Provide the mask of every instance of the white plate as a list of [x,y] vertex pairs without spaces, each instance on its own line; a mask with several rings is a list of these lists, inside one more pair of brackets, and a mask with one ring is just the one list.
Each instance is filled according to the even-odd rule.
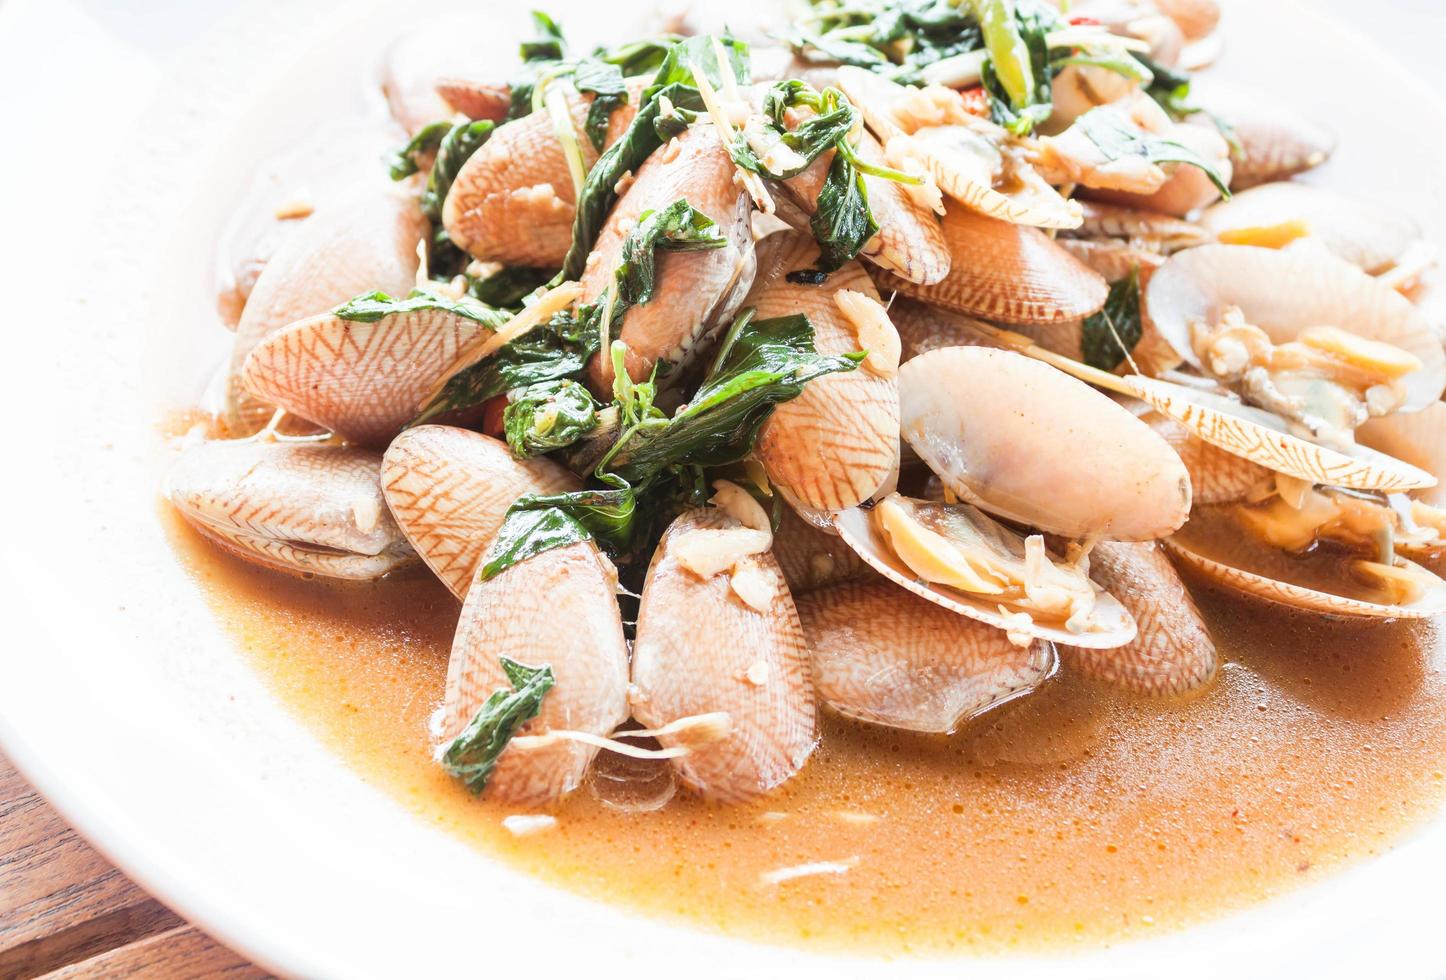
[[[407,21],[375,4],[161,2],[142,10],[101,0],[9,0],[0,7],[0,78],[6,135],[0,183],[7,271],[4,322],[5,481],[4,640],[0,660],[0,740],[11,758],[85,835],[150,890],[234,947],[277,971],[313,976],[412,976],[533,970],[555,975],[838,976],[878,969],[878,964],[753,945],[646,920],[543,886],[420,823],[329,755],[282,711],[244,664],[165,545],[156,516],[157,418],[198,397],[201,375],[227,339],[214,322],[209,289],[214,238],[255,166],[336,104],[354,104],[386,39]],[[1212,975],[1230,963],[1238,973],[1439,975],[1446,967],[1439,931],[1441,869],[1446,867],[1446,825],[1436,825],[1381,858],[1276,902],[1194,930],[1070,959],[890,962],[891,977],[949,976]],[[1294,77],[1301,104],[1379,134],[1409,134],[1401,146],[1372,145],[1356,131],[1330,166],[1333,184],[1376,167],[1377,181],[1351,188],[1367,194],[1412,188],[1411,207],[1440,233],[1439,161],[1446,110],[1381,56],[1292,6],[1255,0],[1230,9],[1230,59],[1244,76]],[[504,65],[526,24],[522,6],[476,1],[495,13],[495,39]],[[547,4],[578,38],[588,37],[601,5],[563,0]]]

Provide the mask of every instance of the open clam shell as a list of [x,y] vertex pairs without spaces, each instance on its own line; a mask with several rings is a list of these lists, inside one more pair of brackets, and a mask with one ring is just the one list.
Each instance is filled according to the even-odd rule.
[[1307,327],[1328,325],[1406,350],[1420,360],[1422,367],[1400,379],[1408,394],[1402,411],[1418,410],[1441,398],[1446,386],[1446,352],[1428,321],[1407,299],[1347,262],[1319,249],[1272,249],[1240,245],[1209,245],[1176,253],[1152,274],[1144,295],[1148,314],[1160,333],[1189,365],[1201,366],[1192,343],[1191,328],[1194,323],[1216,324],[1228,307],[1239,307],[1246,321],[1262,329],[1275,344],[1290,341]]
[[1379,619],[1411,619],[1428,618],[1446,612],[1446,583],[1418,565],[1398,557],[1397,566],[1409,568],[1436,581],[1411,603],[1400,605],[1328,591],[1318,583],[1306,584],[1292,580],[1291,557],[1282,553],[1274,553],[1275,562],[1270,571],[1242,568],[1221,556],[1212,556],[1198,549],[1200,544],[1187,534],[1168,538],[1164,543],[1176,560],[1211,581],[1234,591],[1295,609],[1348,618]]
[[1298,222],[1334,254],[1372,275],[1390,268],[1422,235],[1419,225],[1408,216],[1323,188],[1292,182],[1276,182],[1253,187],[1207,209],[1199,219],[1200,225],[1222,240],[1256,229],[1267,229]]
[[1112,595],[1099,591],[1085,630],[1074,632],[1063,627],[1035,621],[1024,623],[1017,613],[1002,610],[997,600],[922,581],[898,557],[867,511],[856,508],[835,515],[835,525],[844,541],[873,569],[900,587],[947,610],[1005,631],[1078,647],[1102,649],[1123,646],[1136,637],[1136,624],[1127,610]]
[[378,481],[382,459],[378,453],[338,445],[241,440],[210,442],[185,450],[168,471],[164,492],[184,518],[207,538],[244,559],[287,574],[359,580],[373,580],[414,561],[416,556],[387,510]]
[[1135,395],[1209,444],[1271,470],[1317,484],[1391,492],[1431,487],[1437,483],[1433,475],[1410,464],[1359,445],[1341,451],[1292,435],[1279,417],[1219,394],[1130,374],[1122,379]]
[[994,321],[1017,324],[1054,324],[1083,319],[1101,309],[1108,295],[1108,286],[1103,279],[1038,229],[994,219],[957,206],[949,211],[940,225],[952,259],[949,274],[933,285],[918,285],[886,272],[880,276],[880,286],[961,313]]
[[920,732],[951,733],[964,722],[1034,690],[1056,670],[1054,645],[1040,640],[1019,648],[1005,634],[982,623],[965,622],[940,606],[900,592],[892,583],[876,579],[818,591],[798,601],[799,616],[813,652],[813,679],[818,698],[840,714],[874,724]]
[[1143,422],[1104,394],[1048,365],[1016,353],[981,347],[937,349],[905,363],[900,370],[902,435],[913,449],[958,497],[991,514],[1074,539],[1106,537],[1121,540],[1147,540],[1168,534],[1186,521],[1192,500],[1188,475],[1176,452]]
[[471,343],[491,332],[487,326],[449,310],[427,309],[385,316],[373,322],[343,319],[331,312],[303,319],[265,338],[248,356],[241,370],[242,385],[255,397],[315,423],[360,445],[384,446],[417,414],[423,401]]
[[[1438,402],[1417,413],[1399,414],[1369,420],[1356,432],[1362,445],[1415,466],[1441,480],[1446,476],[1446,402]],[[1433,506],[1446,507],[1446,483],[1439,482],[1415,496]]]
[[508,508],[524,493],[560,493],[581,489],[581,480],[562,467],[546,459],[517,460],[504,442],[478,433],[448,426],[426,425],[407,430],[395,439],[382,459],[381,482],[386,502],[401,529],[426,563],[459,599],[466,597],[481,558],[501,525]]

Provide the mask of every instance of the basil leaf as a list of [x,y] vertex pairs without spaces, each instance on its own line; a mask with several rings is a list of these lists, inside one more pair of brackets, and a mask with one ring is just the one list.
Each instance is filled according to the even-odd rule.
[[531,15],[538,35],[533,39],[520,44],[520,55],[524,62],[559,60],[564,58],[566,50],[566,42],[561,28],[550,16],[542,12],[533,10]]
[[440,224],[445,199],[457,175],[467,161],[488,139],[496,126],[491,120],[478,120],[458,124],[450,128],[439,144],[435,160],[420,202],[422,213],[435,224]]
[[753,321],[751,309],[738,319],[723,342],[718,362],[684,409],[663,423],[647,422],[630,436],[626,433],[603,468],[633,485],[647,484],[671,466],[708,467],[738,462],[751,452],[759,429],[778,403],[797,397],[809,381],[827,374],[854,370],[864,354],[836,356],[819,354],[815,348],[813,327],[803,314]]
[[441,765],[448,774],[460,780],[475,795],[484,790],[501,754],[520,726],[539,715],[544,696],[556,685],[551,666],[530,667],[503,656],[498,659],[513,689],[499,688],[491,694],[465,729],[449,744],[440,757]]
[[627,553],[634,543],[637,520],[637,496],[632,488],[619,482],[611,488],[549,495],[524,495],[509,507],[502,525],[484,556],[478,575],[484,581],[494,577],[508,567],[551,549],[592,539],[614,554]]
[[922,83],[921,69],[940,60],[980,49],[983,45],[980,28],[969,5],[948,0],[899,0],[886,4],[840,4],[816,6],[804,25],[785,38],[796,53],[806,56],[814,52],[839,63],[862,67],[904,84]]
[[600,152],[604,149],[609,121],[613,111],[627,102],[628,98],[622,71],[615,65],[599,59],[591,58],[578,63],[573,73],[573,83],[579,92],[593,93],[594,97],[587,115],[584,128],[595,150]]
[[810,227],[820,248],[819,270],[833,272],[855,258],[867,242],[880,229],[869,208],[866,188],[863,178],[845,152],[839,152],[834,159],[819,195]]
[[1118,367],[1139,342],[1143,334],[1139,274],[1138,269],[1133,269],[1128,277],[1111,285],[1106,302],[1100,311],[1083,321],[1081,347],[1084,360],[1089,365],[1109,372]]
[[648,303],[651,299],[655,288],[656,251],[660,250],[681,251],[709,250],[725,247],[728,243],[710,217],[694,208],[683,198],[661,210],[642,212],[638,225],[626,237],[621,252],[621,262],[615,273],[619,286],[618,299],[629,306]]
[[564,448],[580,440],[595,428],[597,421],[596,407],[592,396],[584,386],[573,380],[558,380],[531,385],[513,397],[504,411],[504,435],[515,456],[527,458]]
[[469,298],[450,300],[422,290],[414,290],[408,297],[400,299],[394,298],[383,292],[377,291],[360,295],[332,309],[331,314],[343,320],[374,323],[386,317],[425,310],[443,310],[484,325],[495,331],[511,318],[512,313],[492,308]]
[[[697,63],[715,84],[722,84],[711,35],[687,38],[669,47],[649,86],[641,93],[640,108],[626,132],[602,154],[588,173],[576,204],[572,242],[557,281],[580,278],[598,234],[618,196],[616,187],[626,173],[635,173],[644,161],[670,137],[681,130],[661,116],[664,98],[679,111],[700,112],[704,107],[688,65]],[[718,39],[728,56],[728,69],[740,84],[748,81],[749,64],[748,45],[730,37]]]
[[406,145],[393,152],[388,161],[390,178],[395,181],[400,181],[418,172],[421,168],[419,157],[426,153],[435,151],[452,128],[451,122],[444,120],[431,123],[424,127],[413,136]]
[[[409,425],[418,425],[446,412],[472,407],[513,389],[548,381],[580,377],[600,343],[595,323],[563,312],[550,321],[510,341],[484,360],[451,378],[441,392]],[[504,323],[512,314],[500,313]]]
[[1228,185],[1219,171],[1196,152],[1180,143],[1145,132],[1132,123],[1117,109],[1110,106],[1101,106],[1080,116],[1074,123],[1109,160],[1116,160],[1129,156],[1140,157],[1152,163],[1176,162],[1196,167],[1204,172],[1226,199],[1230,197]]

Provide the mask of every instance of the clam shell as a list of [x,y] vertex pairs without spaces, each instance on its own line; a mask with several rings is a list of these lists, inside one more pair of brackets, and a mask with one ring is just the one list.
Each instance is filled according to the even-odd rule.
[[[1416,619],[1427,618],[1446,612],[1446,581],[1441,581],[1415,602],[1407,606],[1381,604],[1333,594],[1278,580],[1253,572],[1237,568],[1193,552],[1177,541],[1167,538],[1164,543],[1174,558],[1213,582],[1238,592],[1292,608],[1347,618],[1378,619]],[[1413,567],[1421,567],[1403,559],[1398,559]]]
[[1232,190],[1242,190],[1264,183],[1283,180],[1324,163],[1335,150],[1337,139],[1329,129],[1307,118],[1292,107],[1263,94],[1258,86],[1239,88],[1208,78],[1192,90],[1196,102],[1229,124],[1240,150],[1231,149],[1234,171],[1230,183]]
[[511,103],[511,85],[482,79],[452,76],[439,78],[435,85],[435,92],[449,108],[464,115],[473,120],[489,120],[499,123],[507,117]]
[[[451,239],[478,260],[548,268],[561,266],[571,245],[576,197],[568,164],[548,112],[536,112],[499,126],[458,172],[443,207],[442,222]],[[585,168],[590,168],[599,157],[584,129],[592,96],[569,93],[569,105]],[[620,137],[637,112],[636,97],[612,112],[605,140],[605,147]]]
[[1038,229],[997,220],[957,206],[944,217],[941,227],[951,259],[950,274],[934,285],[920,285],[886,272],[880,276],[880,286],[948,309],[989,320],[1015,324],[1062,323],[1085,318],[1101,309],[1109,291],[1104,279],[1084,265]]
[[1332,325],[1366,338],[1398,346],[1421,359],[1422,368],[1402,378],[1408,394],[1403,410],[1417,410],[1439,399],[1446,388],[1446,354],[1429,323],[1406,298],[1346,262],[1318,249],[1274,249],[1234,245],[1209,245],[1177,253],[1152,274],[1144,295],[1148,313],[1158,330],[1188,364],[1201,366],[1191,344],[1191,323],[1217,323],[1226,307],[1240,307],[1246,320],[1264,330],[1275,343],[1288,342],[1309,326]]
[[[951,256],[937,219],[931,211],[915,202],[897,182],[866,174],[864,181],[871,211],[880,229],[862,246],[861,259],[911,282],[925,285],[940,282],[950,270]],[[783,183],[783,187],[799,207],[811,216],[833,160],[833,151],[827,151],[801,173]],[[883,151],[871,137],[863,133],[858,143],[858,154],[867,162],[886,166]]]
[[1420,227],[1412,218],[1330,190],[1293,182],[1275,182],[1251,188],[1207,209],[1199,219],[1200,225],[1217,237],[1241,229],[1270,227],[1293,221],[1304,221],[1312,236],[1322,242],[1332,253],[1371,274],[1376,274],[1392,266],[1422,235]]
[[164,493],[185,519],[210,540],[244,559],[288,574],[362,580],[376,579],[415,560],[415,556],[386,507],[379,484],[381,454],[339,445],[240,440],[205,443],[185,450],[166,474]]
[[1075,633],[1063,628],[1035,622],[1022,626],[1015,616],[1001,610],[997,601],[920,581],[910,569],[899,560],[866,511],[854,508],[835,515],[835,525],[844,541],[871,567],[896,585],[947,610],[999,629],[1057,643],[1071,644],[1078,647],[1106,649],[1126,645],[1136,636],[1136,625],[1130,614],[1119,601],[1107,593],[1098,593],[1088,632]]
[[1063,647],[1060,655],[1084,674],[1133,692],[1154,695],[1179,695],[1206,685],[1220,665],[1215,645],[1195,603],[1157,542],[1100,542],[1090,554],[1091,578],[1119,599],[1135,618],[1139,632],[1135,640],[1122,647],[1106,651]]
[[422,403],[471,342],[491,332],[482,324],[446,310],[422,310],[388,316],[373,322],[346,320],[329,313],[303,319],[267,337],[248,356],[241,370],[241,385],[255,397],[309,420],[359,445],[385,446],[418,412]]
[[[534,667],[551,666],[556,681],[544,696],[538,716],[518,728],[518,735],[540,735],[557,728],[607,736],[628,718],[628,652],[617,601],[617,575],[590,540],[548,550],[504,570],[492,579],[476,581],[468,591],[451,651],[443,709],[443,732],[448,741],[458,736],[494,690],[511,688],[500,665],[501,656]],[[504,748],[485,789],[486,797],[521,806],[540,806],[557,800],[579,786],[598,748],[574,741],[561,741],[539,748]]]
[[228,417],[234,426],[264,422],[271,410],[254,402],[240,387],[239,376],[248,355],[264,338],[294,322],[325,311],[360,294],[377,289],[401,297],[413,287],[418,266],[417,247],[427,227],[414,198],[397,189],[368,183],[307,219],[266,264],[249,295],[236,331],[230,369],[234,380],[228,393]]
[[1168,534],[1186,521],[1192,500],[1188,474],[1175,452],[1144,423],[1102,393],[1048,365],[1016,353],[980,347],[939,349],[906,362],[900,370],[902,436],[954,493],[990,513],[1070,538],[1105,537],[1123,540],[1145,540]]
[[[760,430],[754,451],[772,482],[806,507],[832,511],[854,506],[869,498],[894,472],[900,440],[897,378],[878,376],[865,363],[852,371],[825,376],[810,382],[799,396],[778,406]],[[763,289],[755,289],[745,302],[756,309],[759,319],[805,313],[814,328],[815,346],[820,354],[839,355],[861,350],[856,329],[833,301],[837,290],[856,290],[877,301],[878,293],[859,263],[848,263],[820,286],[788,282],[786,272],[815,267],[819,253],[810,236],[794,236],[789,252],[781,258],[779,273]]]
[[871,575],[870,571],[856,552],[845,544],[829,524],[829,531],[823,530],[796,514],[792,507],[783,507],[773,537],[772,554],[779,566],[791,594],[797,597],[818,589]]
[[505,443],[482,434],[448,426],[424,425],[405,431],[395,439],[383,457],[381,472],[382,491],[399,527],[430,568],[459,599],[466,596],[481,558],[502,524],[506,511],[520,496],[530,493],[547,494],[581,490],[581,480],[549,459],[516,460]]
[[[726,738],[692,746],[689,754],[673,760],[681,781],[711,801],[741,802],[775,788],[798,772],[815,746],[815,708],[806,643],[794,604],[777,564],[767,553],[753,557],[762,573],[772,578],[777,586],[771,608],[762,613],[743,603],[732,590],[727,572],[703,580],[681,566],[671,550],[675,541],[691,531],[739,525],[716,509],[695,509],[681,514],[668,529],[653,556],[642,595],[633,650],[634,717],[649,728],[657,728],[686,717],[726,711],[730,724]],[[659,736],[664,747],[688,743],[676,736]]]
[[[734,180],[735,168],[714,127],[698,124],[649,157],[637,173],[635,181],[617,203],[600,232],[582,279],[582,304],[599,302],[616,274],[626,237],[646,211],[660,210],[683,198],[713,220],[729,244],[721,248],[691,251],[660,251],[656,261],[656,290],[650,302],[626,310],[617,337],[627,344],[627,370],[634,381],[645,381],[659,362],[685,366],[718,328],[734,314],[752,284],[757,266],[749,219],[750,197]],[[589,365],[589,380],[596,394],[610,396],[614,371],[608,351],[602,350]]]
[[[1417,467],[1441,480],[1446,474],[1446,402],[1438,402],[1417,413],[1392,415],[1367,421],[1356,433],[1361,444]],[[1436,486],[1415,495],[1428,504],[1446,508],[1446,485],[1439,481]]]
[[1204,505],[1234,502],[1244,499],[1252,490],[1273,477],[1272,471],[1243,457],[1219,448],[1205,441],[1171,417],[1151,412],[1144,419],[1176,451],[1190,476],[1193,493],[1193,505]]
[[1290,434],[1283,421],[1274,415],[1223,396],[1136,375],[1128,375],[1123,381],[1144,401],[1159,412],[1171,418],[1208,443],[1265,468],[1314,483],[1365,490],[1400,491],[1435,486],[1436,477],[1412,465],[1358,445],[1344,452]]
[[813,676],[817,697],[838,713],[870,723],[919,732],[951,733],[962,723],[1037,688],[1057,667],[1053,644],[1039,640],[1023,648],[1011,644],[1002,631],[957,616],[939,606],[902,592],[890,582],[878,580],[844,584],[800,598],[797,609],[813,654]]

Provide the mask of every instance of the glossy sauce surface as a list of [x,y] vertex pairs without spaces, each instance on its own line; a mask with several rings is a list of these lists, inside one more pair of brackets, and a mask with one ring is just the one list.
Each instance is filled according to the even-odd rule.
[[[1085,946],[1154,934],[1282,893],[1348,861],[1378,853],[1436,810],[1446,784],[1446,636],[1441,623],[1359,625],[1295,616],[1193,586],[1227,663],[1211,689],[1184,701],[1141,700],[1096,686],[1065,666],[1040,692],[987,716],[951,738],[913,736],[824,717],[820,746],[800,776],[756,805],[719,809],[680,794],[658,812],[626,814],[605,808],[586,787],[556,809],[557,827],[517,838],[501,826],[512,810],[470,797],[431,761],[427,720],[439,701],[458,603],[420,569],[376,584],[346,585],[291,579],[253,568],[214,550],[166,510],[178,553],[260,674],[328,747],[421,818],[522,869],[592,897],[755,940],[879,954],[969,952]],[[764,874],[814,862],[832,862],[835,871],[769,884]]]

